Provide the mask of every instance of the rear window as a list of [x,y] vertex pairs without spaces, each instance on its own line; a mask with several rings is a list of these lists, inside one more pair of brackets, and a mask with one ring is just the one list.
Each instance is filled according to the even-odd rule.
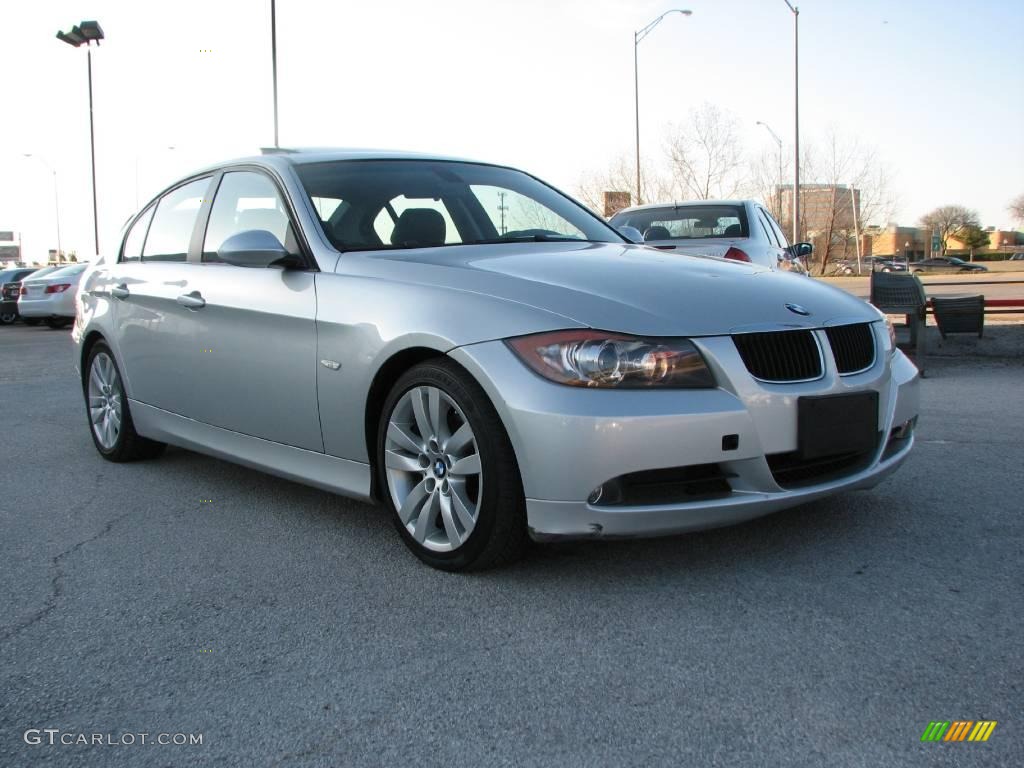
[[88,267],[88,263],[81,263],[75,265],[61,268],[49,273],[46,277],[50,278],[58,278],[74,276],[84,271]]
[[613,226],[632,226],[639,230],[646,240],[675,240],[749,237],[749,228],[743,205],[682,205],[628,212],[613,217]]

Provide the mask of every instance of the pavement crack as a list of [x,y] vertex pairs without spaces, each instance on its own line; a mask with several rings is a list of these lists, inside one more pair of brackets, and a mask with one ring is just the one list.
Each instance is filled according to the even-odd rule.
[[[135,511],[131,510],[123,513],[109,520],[99,532],[69,547],[51,559],[51,567],[54,571],[50,584],[50,592],[44,603],[43,607],[24,620],[0,632],[0,643],[10,639],[39,622],[54,610],[57,606],[58,600],[64,595],[64,581],[66,574],[62,566],[63,561],[88,544],[98,540],[107,535],[117,523]],[[90,497],[82,506],[91,502],[94,497]]]
[[[64,581],[67,574],[61,564],[86,545],[94,542],[108,535],[117,523],[136,512],[133,508],[110,519],[99,532],[69,547],[52,558],[50,566],[54,573],[50,582],[50,591],[42,607],[27,618],[10,627],[0,630],[0,642],[5,642],[38,623],[56,609],[59,599],[64,595]],[[97,495],[95,491],[91,496],[71,510],[70,515],[93,502]],[[188,505],[183,505],[182,508],[171,514],[178,514],[188,510]],[[229,500],[241,494],[241,492],[224,497],[224,500]]]

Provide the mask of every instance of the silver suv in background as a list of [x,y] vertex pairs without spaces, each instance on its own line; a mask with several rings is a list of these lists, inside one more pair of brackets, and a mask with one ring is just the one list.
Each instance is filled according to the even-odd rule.
[[756,264],[777,270],[807,273],[807,259],[813,251],[809,242],[791,245],[774,217],[755,200],[702,200],[697,201],[637,206],[622,210],[611,217],[609,223],[616,228],[627,226],[640,231],[646,245],[690,255],[710,256]]

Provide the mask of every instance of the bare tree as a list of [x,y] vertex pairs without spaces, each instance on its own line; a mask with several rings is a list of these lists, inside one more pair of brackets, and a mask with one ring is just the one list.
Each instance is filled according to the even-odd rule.
[[807,237],[814,242],[816,259],[819,263],[821,275],[825,273],[831,259],[855,256],[857,247],[856,236],[868,223],[884,221],[890,217],[895,205],[887,170],[878,158],[874,148],[830,129],[820,143],[810,145],[802,161],[802,177],[807,180],[808,189],[801,183],[801,219],[807,230]]
[[1008,206],[1008,210],[1016,223],[1024,224],[1024,194],[1021,194],[1014,199]]
[[669,127],[666,150],[671,166],[673,190],[682,199],[731,198],[737,196],[745,182],[742,144],[740,138],[737,117],[706,101],[702,106],[691,111],[687,122],[682,125],[673,124]]
[[948,241],[952,238],[957,238],[970,227],[980,227],[980,222],[977,212],[960,205],[946,205],[935,209],[921,217],[920,222],[923,227],[938,233],[941,246],[941,254],[945,256],[948,246]]
[[[628,153],[623,153],[609,164],[605,171],[585,173],[578,183],[576,192],[578,199],[598,214],[603,214],[604,193],[611,191],[628,191],[632,193],[635,189],[635,162]],[[644,201],[649,203],[670,201],[672,197],[671,192],[671,185],[667,180],[664,173],[657,170],[644,158],[641,163],[641,189]],[[630,202],[635,205],[637,201],[633,200]]]

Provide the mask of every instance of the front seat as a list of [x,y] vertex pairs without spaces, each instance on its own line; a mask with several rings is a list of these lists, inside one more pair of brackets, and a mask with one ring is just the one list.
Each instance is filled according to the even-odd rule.
[[446,237],[446,225],[443,216],[437,210],[426,208],[411,208],[403,211],[398,218],[391,236],[392,245],[408,247],[425,247],[443,245]]
[[725,230],[723,234],[724,237],[742,237],[742,226],[739,224],[733,224],[728,226]]
[[645,241],[667,240],[671,238],[671,234],[667,228],[659,225],[655,225],[647,228],[645,232],[643,233]]

